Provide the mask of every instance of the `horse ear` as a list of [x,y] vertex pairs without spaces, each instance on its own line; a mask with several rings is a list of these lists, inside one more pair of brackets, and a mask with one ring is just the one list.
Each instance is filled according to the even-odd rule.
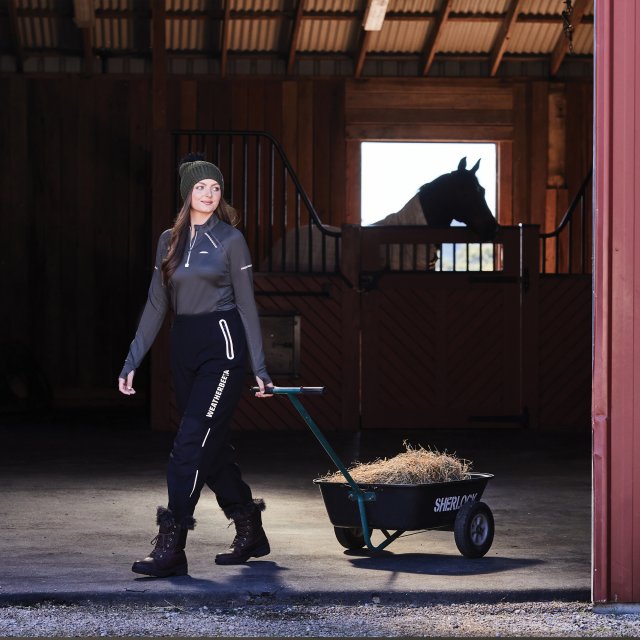
[[475,164],[470,171],[475,174],[479,167],[480,163],[480,159],[478,159],[478,160]]
[[467,169],[466,168],[466,156],[459,161],[458,168],[459,171]]

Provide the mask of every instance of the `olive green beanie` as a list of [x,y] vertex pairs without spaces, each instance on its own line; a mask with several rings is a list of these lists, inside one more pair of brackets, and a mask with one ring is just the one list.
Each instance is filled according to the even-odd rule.
[[209,162],[201,160],[183,162],[179,167],[180,183],[180,191],[183,201],[190,194],[195,184],[204,179],[213,179],[219,183],[222,195],[224,192],[224,182],[222,173],[217,166]]

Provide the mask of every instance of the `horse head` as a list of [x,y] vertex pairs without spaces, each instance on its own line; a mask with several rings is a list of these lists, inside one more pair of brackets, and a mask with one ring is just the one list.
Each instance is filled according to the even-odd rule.
[[438,228],[448,227],[454,219],[466,225],[475,231],[480,237],[482,241],[490,241],[494,238],[498,225],[485,200],[485,190],[478,181],[476,174],[480,164],[480,159],[470,170],[466,170],[466,156],[460,160],[457,170],[443,175],[419,188],[419,195],[420,201],[428,226]]

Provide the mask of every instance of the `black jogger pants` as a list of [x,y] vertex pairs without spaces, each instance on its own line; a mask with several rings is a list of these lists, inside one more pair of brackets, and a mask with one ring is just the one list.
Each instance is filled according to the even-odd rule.
[[176,315],[171,330],[171,368],[176,400],[182,419],[175,438],[167,469],[167,484],[169,499],[169,508],[178,522],[193,514],[204,483],[214,491],[219,505],[227,514],[252,500],[251,490],[241,477],[241,472],[235,461],[233,448],[228,441],[232,415],[239,401],[243,386],[246,382],[246,340],[243,326],[237,310],[195,315]]

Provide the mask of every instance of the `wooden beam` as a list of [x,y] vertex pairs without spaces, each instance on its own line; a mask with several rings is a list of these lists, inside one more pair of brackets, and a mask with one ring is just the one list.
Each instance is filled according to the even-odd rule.
[[[557,74],[568,51],[568,41],[563,29],[555,45],[551,56],[550,69],[550,74],[553,76]],[[571,27],[574,29],[581,22],[589,2],[588,0],[575,0],[570,20]]]
[[24,51],[22,47],[18,25],[17,5],[16,7],[17,0],[8,0],[9,24],[9,28],[14,52],[16,59],[16,65],[17,71],[21,73],[23,71],[24,57]]
[[508,41],[510,37],[514,26],[518,18],[519,13],[524,0],[511,0],[508,10],[494,43],[490,58],[490,76],[494,77],[501,62],[508,45]]
[[94,71],[94,61],[93,38],[93,27],[84,27],[80,30],[82,31],[83,49],[83,73],[86,75],[92,75]]
[[292,33],[289,48],[287,71],[289,75],[293,72],[295,61],[295,57],[298,43],[302,20],[304,15],[304,8],[305,0],[298,0],[298,3],[292,27]]
[[451,10],[452,0],[443,0],[442,4],[436,18],[435,23],[432,27],[424,47],[423,54],[423,60],[422,76],[428,75],[430,69],[436,54],[437,48],[442,36],[443,30],[449,16]]
[[221,46],[220,69],[220,76],[225,77],[227,68],[229,44],[229,35],[231,15],[231,7],[230,9],[231,0],[225,0],[224,15],[222,21],[222,37]]
[[354,78],[359,78],[361,75],[365,60],[369,45],[370,40],[373,32],[361,29],[361,42],[356,61],[354,73]]
[[154,131],[165,131],[167,122],[167,65],[165,19],[165,0],[152,0],[152,106],[152,123]]
[[[133,49],[139,52],[148,52],[151,48],[151,17],[150,6],[148,2],[136,2],[134,11],[130,15],[126,16],[133,21]],[[101,15],[100,11],[96,11],[97,18]]]
[[73,21],[77,27],[81,30],[83,46],[83,73],[86,75],[92,75],[94,70],[93,31],[96,21],[94,3],[86,0],[74,0],[74,17]]
[[[162,231],[169,226],[172,214],[175,178],[170,136],[167,119],[167,73],[165,0],[150,0],[152,12],[151,19],[152,41],[151,54],[152,58],[151,101],[152,116],[151,147],[151,232],[151,256],[155,250],[155,244]],[[163,345],[167,339],[167,327],[166,322],[153,348],[150,369],[150,415],[152,428],[156,430],[171,430],[171,420],[172,392],[167,370],[169,360],[167,350]]]

